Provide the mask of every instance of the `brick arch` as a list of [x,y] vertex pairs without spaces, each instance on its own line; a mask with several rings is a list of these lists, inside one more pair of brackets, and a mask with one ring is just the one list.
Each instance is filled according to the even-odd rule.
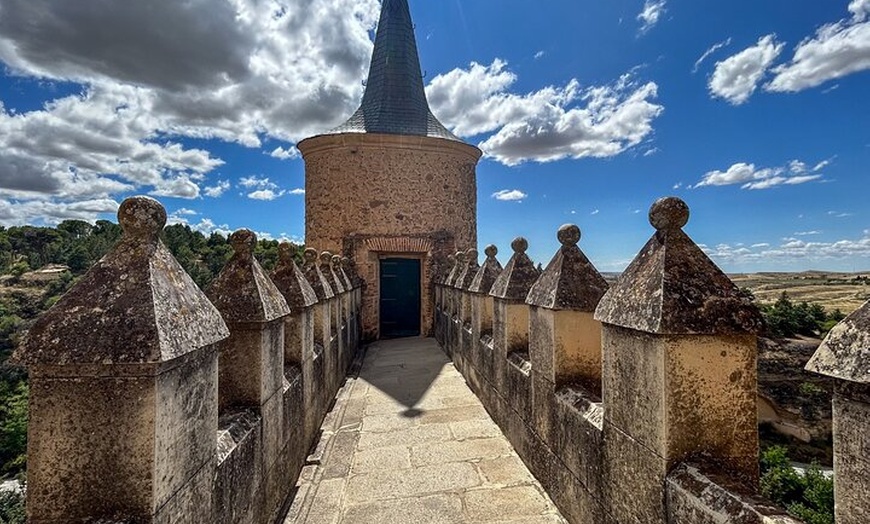
[[365,239],[365,246],[369,251],[387,253],[431,253],[434,247],[433,240],[422,238],[394,237],[378,237]]

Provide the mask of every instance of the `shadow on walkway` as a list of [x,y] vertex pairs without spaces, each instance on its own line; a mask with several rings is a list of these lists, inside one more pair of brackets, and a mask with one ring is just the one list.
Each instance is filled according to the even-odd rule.
[[359,378],[407,408],[400,414],[405,417],[414,418],[421,416],[424,411],[417,406],[441,373],[444,367],[450,364],[450,360],[440,349],[428,339],[416,337],[379,342],[369,346]]
[[416,338],[378,342],[369,347],[358,378],[349,380],[336,399],[336,405],[324,423],[320,463],[306,467],[299,482],[299,493],[284,524],[566,524],[562,517],[450,361],[433,340]]

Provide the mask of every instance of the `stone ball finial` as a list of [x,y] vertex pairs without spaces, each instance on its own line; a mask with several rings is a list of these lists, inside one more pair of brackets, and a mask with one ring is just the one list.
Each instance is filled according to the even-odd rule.
[[328,251],[325,251],[320,254],[320,259],[321,265],[327,265],[331,266],[332,262],[332,257],[333,257],[332,253]]
[[582,234],[580,228],[574,224],[565,224],[560,227],[557,234],[557,238],[563,247],[572,247],[577,245],[581,238]]
[[257,237],[255,233],[248,229],[240,229],[231,234],[229,238],[230,243],[234,250],[238,254],[252,254],[257,242]]
[[470,264],[474,264],[477,263],[479,257],[479,253],[476,249],[472,248],[466,251],[467,262]]
[[464,252],[460,251],[455,254],[455,259],[458,265],[459,264],[463,264],[466,260],[466,255]]
[[317,251],[313,248],[306,248],[303,253],[303,259],[306,266],[310,266],[314,265],[318,257]]
[[650,224],[657,230],[662,231],[671,231],[680,229],[688,223],[690,212],[688,205],[678,197],[665,197],[657,200],[650,208],[649,217]]
[[498,252],[498,247],[493,244],[489,244],[485,249],[485,254],[488,259],[493,259],[497,256]]
[[523,237],[517,237],[512,241],[511,246],[512,249],[515,253],[522,254],[526,252],[528,248],[528,241]]
[[340,258],[341,267],[347,270],[351,267],[351,260],[349,257],[345,256]]
[[336,254],[331,257],[331,263],[334,269],[340,269],[342,265],[342,261],[341,263],[342,258],[341,256]]
[[288,242],[281,242],[278,247],[278,253],[279,261],[284,263],[288,263],[293,261],[294,251],[294,246]]
[[124,200],[119,208],[117,217],[125,235],[150,240],[156,239],[167,223],[167,214],[165,208],[155,199],[144,196],[135,196]]

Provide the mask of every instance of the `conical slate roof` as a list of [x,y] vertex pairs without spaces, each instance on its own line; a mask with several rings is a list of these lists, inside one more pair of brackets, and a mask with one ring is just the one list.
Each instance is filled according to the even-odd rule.
[[368,80],[361,106],[347,122],[325,134],[358,133],[373,133],[424,136],[457,141],[462,141],[441,124],[430,111],[425,93],[414,31],[407,0],[383,0]]

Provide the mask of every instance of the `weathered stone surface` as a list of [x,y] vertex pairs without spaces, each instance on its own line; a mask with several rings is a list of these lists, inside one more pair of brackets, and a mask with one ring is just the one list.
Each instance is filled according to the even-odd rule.
[[254,257],[253,252],[257,242],[257,236],[250,230],[243,229],[235,232],[230,236],[230,242],[235,252],[220,273],[206,290],[208,297],[221,313],[226,323],[249,323],[268,322],[284,317],[290,313],[290,309],[281,293],[268,276]]
[[479,252],[475,249],[469,249],[466,253],[466,266],[456,281],[454,285],[458,290],[468,290],[480,267],[478,263]]
[[529,351],[533,367],[538,374],[554,384],[581,383],[596,393],[600,392],[601,366],[601,323],[595,320],[591,312],[567,310],[555,310],[536,306],[530,308],[529,325]]
[[858,383],[870,384],[870,300],[860,308],[847,317],[830,331],[805,368],[810,371],[840,379]]
[[219,396],[221,410],[233,406],[259,406],[274,394],[281,386],[283,378],[283,362],[284,326],[283,319],[277,319],[259,327],[234,329],[230,337],[220,343]]
[[344,259],[339,255],[333,255],[332,260],[332,268],[338,279],[341,283],[344,291],[348,292],[353,289],[353,285],[347,273],[345,272],[342,260]]
[[172,501],[177,511],[208,516],[211,512],[210,502],[199,507],[185,506],[185,499],[199,504],[198,490],[190,484],[202,469],[214,475],[216,444],[214,431],[217,426],[217,352],[212,345],[177,359],[171,369],[160,371],[131,367],[126,375],[112,376],[104,372],[71,378],[67,373],[54,374],[59,368],[38,366],[31,369],[30,415],[28,449],[28,510],[31,522],[66,522],[91,518],[146,519],[156,515],[160,507]]
[[518,237],[511,244],[514,253],[502,272],[495,281],[490,291],[491,296],[505,300],[526,301],[529,290],[539,276],[539,272],[525,252],[528,248],[528,242],[523,237]]
[[345,290],[341,281],[335,272],[332,260],[334,255],[328,251],[325,251],[320,254],[320,271],[326,279],[335,295],[343,294]]
[[548,502],[546,497],[532,486],[517,486],[491,490],[478,490],[467,493],[464,498],[465,502],[466,514],[470,521],[509,521],[519,517],[540,515],[548,510]]
[[659,454],[669,467],[682,460],[703,456],[745,477],[749,483],[758,477],[757,461],[758,445],[755,389],[756,385],[755,343],[753,335],[722,337],[659,337],[632,330],[607,326],[603,333],[604,374],[603,380],[605,419],[645,447]]
[[539,278],[530,289],[526,301],[529,305],[558,310],[593,312],[608,288],[608,284],[577,245],[581,236],[580,228],[575,225],[565,225],[560,228],[557,236],[562,245]]
[[477,272],[468,287],[469,291],[476,294],[480,294],[489,295],[491,289],[497,279],[503,270],[502,266],[496,258],[498,251],[497,247],[493,245],[488,245],[485,251],[486,259],[484,263]]
[[16,355],[17,361],[25,365],[46,364],[117,364],[166,362],[226,338],[230,334],[220,314],[157,238],[166,221],[165,209],[156,201],[147,197],[133,197],[124,201],[119,210],[118,217],[124,232],[120,241],[105,257],[95,264],[57,304],[37,319]]
[[673,524],[719,524],[724,522],[746,524],[799,524],[800,522],[756,496],[738,491],[740,486],[730,483],[727,487],[717,483],[715,479],[706,475],[696,467],[683,464],[669,474],[666,486],[666,492],[668,511],[668,523]]
[[297,313],[302,309],[312,306],[318,302],[317,295],[307,280],[304,274],[293,259],[293,246],[285,242],[279,245],[279,258],[277,266],[271,275],[271,280],[282,295],[293,313]]
[[218,428],[218,462],[214,490],[215,512],[218,521],[230,523],[253,523],[258,501],[257,497],[263,472],[262,463],[258,454],[261,445],[259,427],[262,419],[252,410],[246,409],[228,411],[221,416]]
[[870,521],[870,480],[867,475],[870,470],[870,440],[868,436],[867,425],[870,420],[870,403],[851,399],[838,392],[833,401],[834,416],[833,420],[834,448],[835,515],[837,524],[856,524]]
[[438,282],[442,286],[447,284],[451,276],[454,272],[457,265],[457,262],[454,255],[452,254],[447,256],[447,264],[443,267],[444,270]]
[[681,229],[688,220],[689,211],[684,201],[669,196],[654,203],[650,211],[650,223],[658,230],[624,272],[617,283],[604,295],[596,310],[595,318],[601,322],[656,334],[728,334],[757,333],[762,328],[763,320],[757,308]]
[[303,253],[304,261],[303,272],[309,284],[315,292],[317,299],[321,302],[332,298],[336,295],[329,283],[328,279],[322,272],[318,260],[318,255],[316,250],[312,248],[307,248]]

